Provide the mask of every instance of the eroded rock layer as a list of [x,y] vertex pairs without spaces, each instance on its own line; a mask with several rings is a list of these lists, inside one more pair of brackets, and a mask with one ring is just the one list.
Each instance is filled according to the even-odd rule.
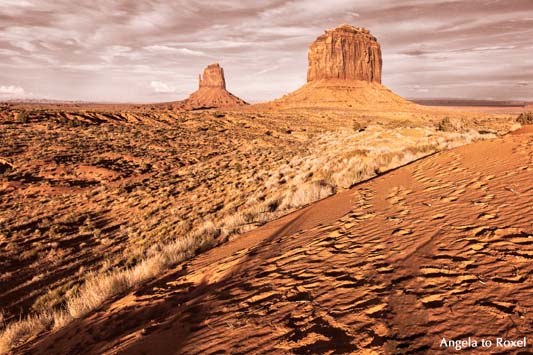
[[199,75],[199,88],[206,87],[213,87],[226,89],[226,87],[223,68],[217,63],[211,64],[206,67],[203,72],[203,75]]
[[202,75],[199,75],[199,89],[190,95],[188,99],[184,101],[184,109],[200,109],[207,108],[230,107],[245,105],[248,105],[245,101],[227,91],[226,86],[223,68],[218,63],[207,65]]
[[341,25],[334,29],[327,30],[310,45],[308,55],[307,83],[298,89],[266,104],[274,108],[311,108],[315,107],[328,108],[350,108],[360,110],[403,110],[415,104],[397,95],[381,84],[382,60],[380,46],[375,37],[366,29],[349,25]]
[[308,57],[309,63],[307,75],[307,82],[326,79],[337,79],[360,80],[381,83],[381,75],[382,65],[381,48],[375,37],[366,29],[345,24],[334,29],[326,30],[324,34],[318,37],[311,45],[308,52]]

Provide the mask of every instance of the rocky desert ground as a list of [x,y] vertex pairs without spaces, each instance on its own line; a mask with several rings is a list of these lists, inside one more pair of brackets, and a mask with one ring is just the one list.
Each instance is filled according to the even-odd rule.
[[[309,52],[308,83],[296,91],[271,102],[251,105],[227,91],[223,69],[217,64],[209,65],[199,79],[199,89],[184,101],[147,105],[3,103],[0,108],[0,328],[0,352],[43,354],[150,354],[251,354],[339,354],[343,353],[408,354],[439,352],[441,338],[458,339],[473,337],[520,339],[531,334],[531,298],[532,177],[533,141],[531,115],[523,114],[518,122],[516,110],[438,108],[418,105],[401,98],[381,84],[381,52],[376,39],[365,29],[343,25],[317,38]],[[525,349],[497,349],[502,353],[519,353]],[[336,40],[345,45],[331,49]],[[339,65],[338,55],[349,64]]]

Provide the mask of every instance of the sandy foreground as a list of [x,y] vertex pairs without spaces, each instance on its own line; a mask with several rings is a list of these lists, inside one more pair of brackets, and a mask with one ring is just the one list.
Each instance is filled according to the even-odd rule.
[[[533,130],[530,125],[502,138],[472,144],[436,154],[358,185],[352,189],[319,202],[265,225],[226,244],[202,254],[121,298],[112,300],[96,311],[56,332],[43,334],[16,352],[32,354],[304,354],[385,354],[454,353],[458,339],[469,353],[495,353],[526,354],[533,350],[533,284],[531,279],[533,250]],[[481,340],[493,342],[490,348],[482,348]],[[525,337],[527,345],[523,348],[519,341]]]

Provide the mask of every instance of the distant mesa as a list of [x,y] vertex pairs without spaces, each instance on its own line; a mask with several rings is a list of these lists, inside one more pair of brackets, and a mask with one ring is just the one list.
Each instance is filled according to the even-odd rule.
[[188,99],[185,100],[184,104],[185,108],[190,109],[222,108],[226,108],[238,106],[247,105],[245,101],[227,91],[223,68],[218,63],[207,65],[202,75],[199,75],[199,89],[190,95]]
[[344,24],[336,28],[327,30],[310,45],[308,55],[307,83],[297,90],[271,102],[274,106],[289,107],[348,107],[373,109],[374,108],[397,108],[401,106],[414,104],[397,95],[381,84],[382,64],[381,48],[376,38],[366,29]]

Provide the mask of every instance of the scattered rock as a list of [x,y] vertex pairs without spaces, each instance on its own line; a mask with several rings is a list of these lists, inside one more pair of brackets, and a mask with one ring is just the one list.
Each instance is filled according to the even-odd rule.
[[13,170],[14,168],[13,164],[12,164],[6,160],[0,158],[0,174],[2,174]]
[[434,295],[427,296],[421,299],[422,304],[427,308],[435,308],[440,307],[444,304],[444,300],[443,300],[441,295],[436,294]]

